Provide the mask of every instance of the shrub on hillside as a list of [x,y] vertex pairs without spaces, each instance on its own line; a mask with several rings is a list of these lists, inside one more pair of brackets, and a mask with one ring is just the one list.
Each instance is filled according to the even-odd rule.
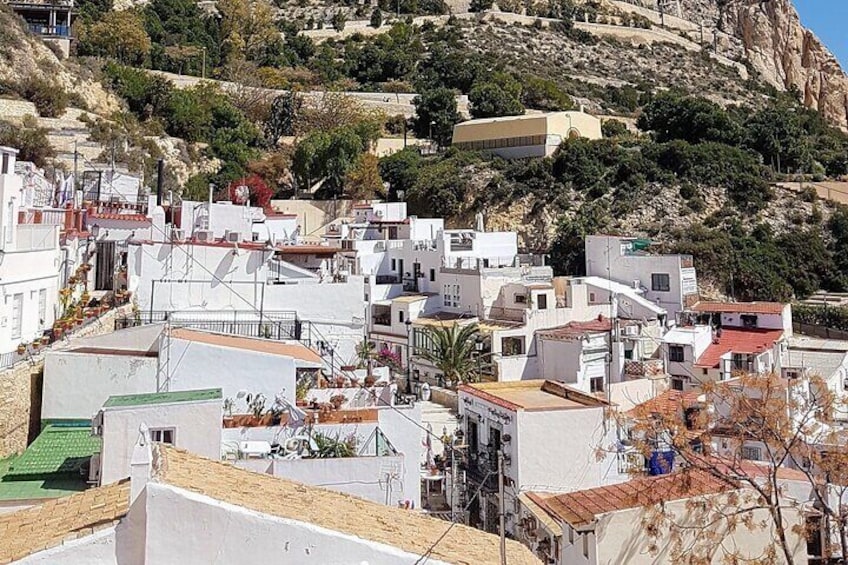
[[49,80],[35,77],[30,77],[18,85],[16,89],[21,96],[34,104],[39,113],[43,117],[58,117],[63,114],[68,105],[69,97],[67,93],[61,86],[54,82]]

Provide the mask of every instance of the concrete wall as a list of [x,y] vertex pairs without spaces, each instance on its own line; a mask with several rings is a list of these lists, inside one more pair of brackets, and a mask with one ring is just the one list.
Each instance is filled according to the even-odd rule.
[[25,565],[55,565],[60,563],[64,565],[135,565],[118,560],[116,548],[116,530],[113,526],[79,538],[66,541],[60,545],[31,555],[23,559],[15,561],[16,564]]
[[[212,562],[227,563],[266,563],[271,555],[280,563],[335,565],[367,563],[371,565],[411,565],[420,559],[419,555],[406,553],[398,549],[293,520],[274,517],[217,501],[201,495],[165,485],[148,483],[142,496],[146,496],[147,532],[145,552],[147,563],[179,563],[183,565],[205,565]],[[441,561],[430,559],[429,563],[444,565]]]
[[[639,525],[645,520],[650,521],[653,508],[636,508],[603,515],[596,528],[597,565],[625,563],[638,565],[670,562],[674,561],[672,552],[674,531],[684,537],[683,547],[687,547],[695,539],[690,528],[699,528],[706,522],[713,519],[713,512],[706,513],[691,507],[687,500],[665,503],[666,518],[672,516],[674,526],[658,528],[662,535],[655,539],[650,538]],[[747,527],[741,523],[737,524],[735,532],[728,531],[726,522],[720,521],[714,525],[716,539],[700,543],[713,549],[712,564],[725,563],[728,554],[739,553],[742,558],[755,562],[763,559],[769,549],[775,548],[780,556],[782,551],[774,546],[777,533],[772,528],[772,520],[766,509],[752,511],[754,527]],[[804,517],[798,508],[784,508],[786,530],[796,563],[806,562],[806,542],[803,536],[793,532],[793,528],[804,528]],[[716,507],[729,514],[736,506],[727,494],[697,497],[693,500],[705,500],[708,510]],[[651,543],[656,543],[660,553],[652,554],[648,548]],[[761,522],[769,525],[765,528],[758,527]]]
[[406,464],[404,456],[391,456],[389,457],[354,457],[346,458],[285,460],[279,459],[271,461],[270,474],[303,483],[353,495],[376,503],[395,506],[408,499],[409,493],[404,492],[401,472]]
[[221,387],[224,400],[231,397],[236,403],[233,413],[247,413],[248,409],[244,399],[236,399],[237,393],[242,390],[252,394],[263,393],[268,401],[266,405],[269,409],[276,395],[282,393],[287,400],[294,403],[296,392],[295,362],[293,358],[172,338],[168,342],[169,353],[168,374],[168,390],[188,390]]
[[158,359],[153,357],[80,353],[59,351],[46,353],[44,369],[44,394],[41,413],[41,419],[90,419],[98,412],[109,396],[153,392],[157,391],[157,379]]
[[351,200],[324,201],[316,200],[271,200],[271,207],[277,212],[297,215],[297,222],[301,229],[301,235],[321,235],[325,226],[337,218],[353,216],[352,212],[355,201]]
[[199,402],[184,402],[165,404],[107,408],[103,409],[103,423],[101,459],[101,486],[130,476],[130,462],[141,424],[146,424],[149,429],[164,428],[175,428],[174,445],[195,454],[214,460],[219,459],[221,452],[221,435],[222,405],[219,400]]

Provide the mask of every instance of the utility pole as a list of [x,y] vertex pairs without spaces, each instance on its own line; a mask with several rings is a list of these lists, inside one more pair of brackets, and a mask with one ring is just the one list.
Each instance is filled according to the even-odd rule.
[[457,441],[455,439],[451,448],[451,491],[450,495],[451,517],[451,523],[457,523],[456,514],[456,507],[457,503],[456,494],[457,476],[458,472],[455,454]]
[[74,194],[79,186],[78,179],[78,157],[77,144],[77,140],[74,140],[74,188]]
[[506,565],[506,549],[505,526],[504,487],[504,475],[503,464],[504,462],[503,447],[498,452],[498,484],[499,494],[498,498],[499,512],[499,525],[500,547],[500,565]]

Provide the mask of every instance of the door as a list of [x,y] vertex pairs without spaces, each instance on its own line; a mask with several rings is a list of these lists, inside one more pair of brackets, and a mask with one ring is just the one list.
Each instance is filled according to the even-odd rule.
[[96,243],[96,267],[95,290],[114,290],[115,249],[115,241],[102,241]]
[[19,339],[22,334],[22,320],[23,298],[23,293],[18,293],[13,295],[12,302],[11,339]]

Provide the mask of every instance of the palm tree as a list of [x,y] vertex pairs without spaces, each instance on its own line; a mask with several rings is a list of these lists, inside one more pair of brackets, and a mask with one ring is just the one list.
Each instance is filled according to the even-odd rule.
[[479,333],[479,326],[476,323],[462,326],[455,324],[432,327],[428,331],[431,347],[427,349],[421,349],[418,353],[419,357],[427,361],[440,371],[446,380],[455,383],[464,383],[474,379],[478,372],[479,362],[475,347]]

